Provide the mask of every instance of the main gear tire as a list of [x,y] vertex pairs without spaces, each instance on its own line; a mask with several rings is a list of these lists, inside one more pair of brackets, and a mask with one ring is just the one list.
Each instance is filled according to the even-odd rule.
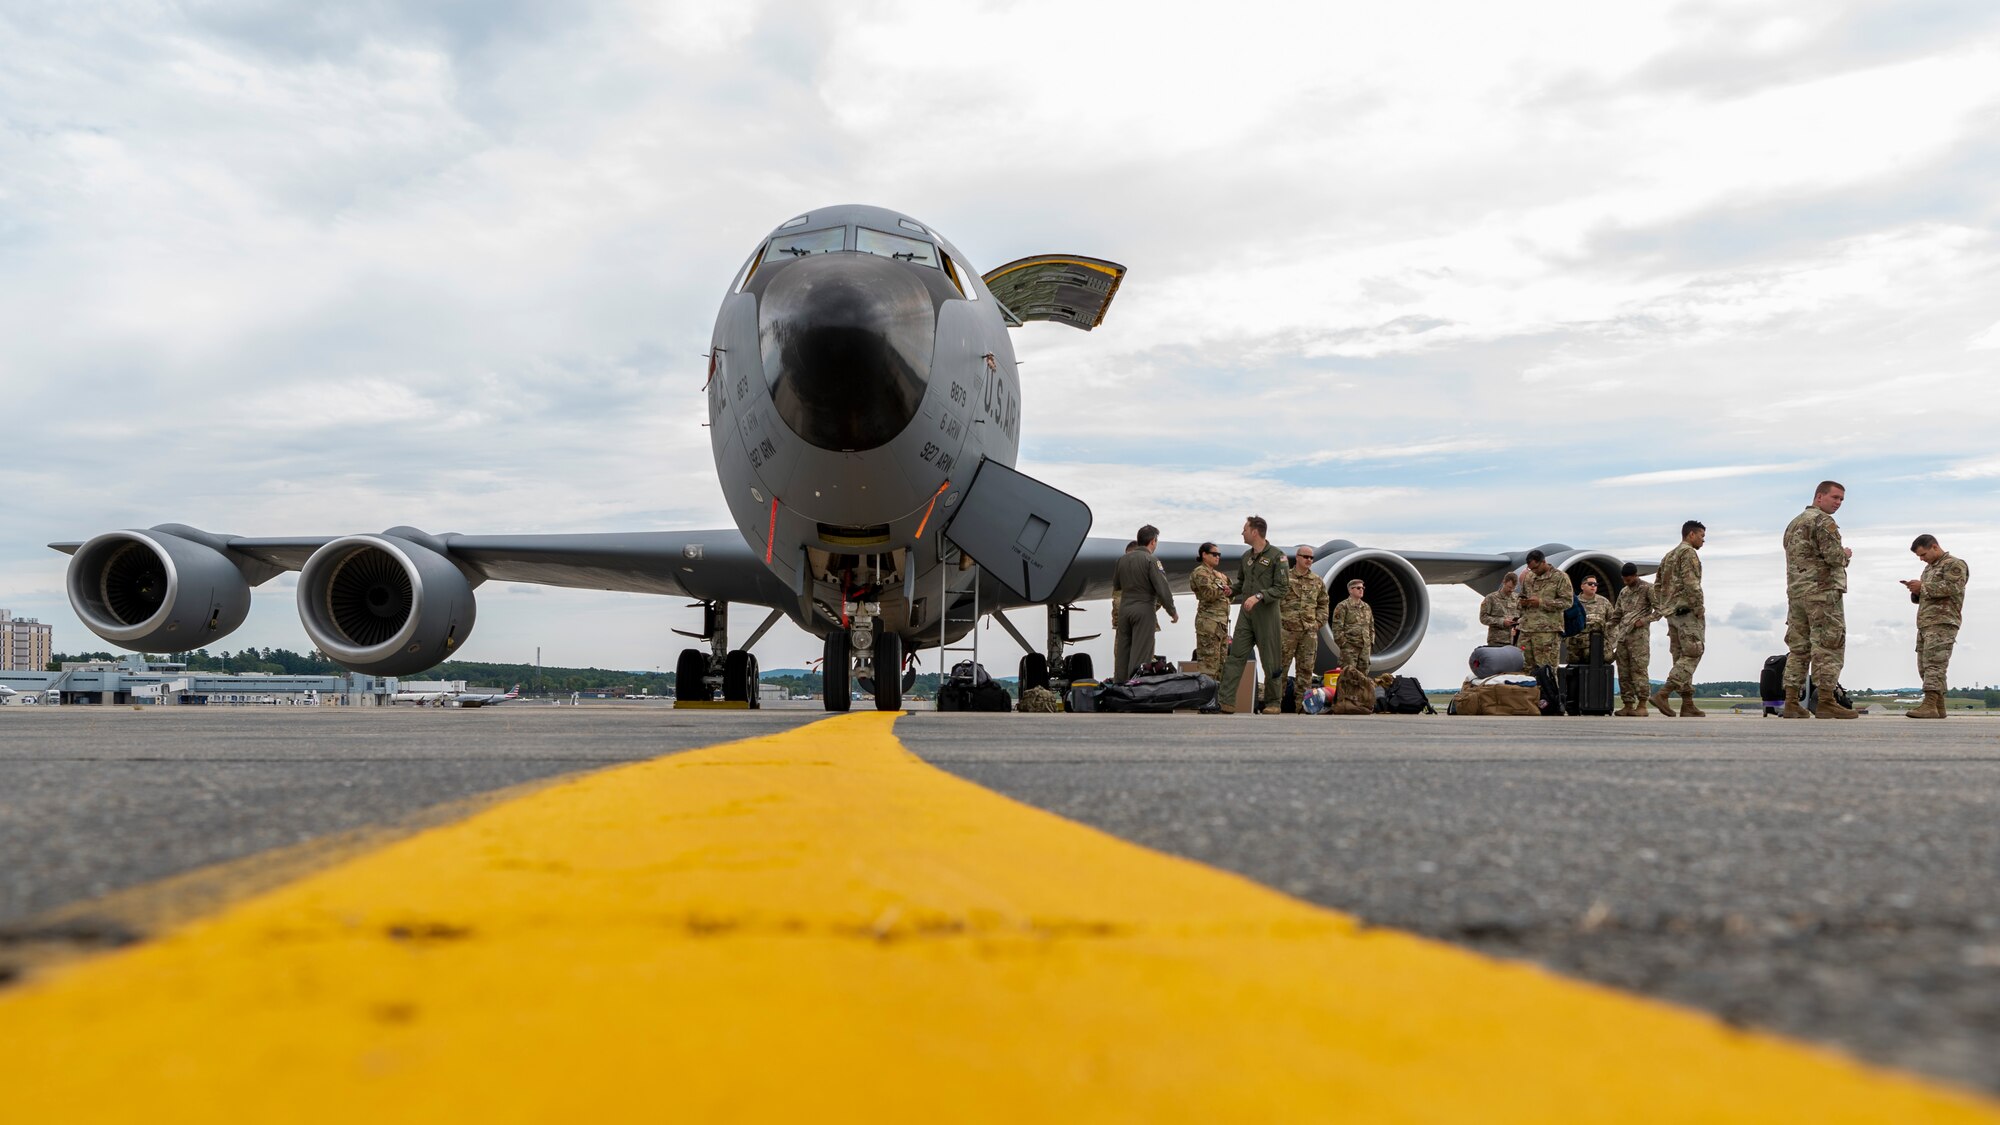
[[1023,692],[1032,687],[1048,688],[1049,684],[1049,665],[1046,655],[1039,653],[1030,653],[1021,658],[1017,675],[1018,690]]
[[760,708],[759,664],[755,656],[742,650],[732,650],[726,654],[724,672],[724,700],[745,702],[752,710]]
[[709,657],[706,651],[689,648],[682,650],[677,660],[675,685],[676,699],[682,701],[705,702],[712,700],[713,693],[706,681]]

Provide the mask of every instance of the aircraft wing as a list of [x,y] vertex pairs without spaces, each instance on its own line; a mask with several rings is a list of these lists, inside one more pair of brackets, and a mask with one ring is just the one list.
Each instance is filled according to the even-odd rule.
[[[1086,539],[1074,562],[1057,586],[1057,593],[1049,600],[1062,603],[1107,599],[1111,596],[1113,570],[1125,551],[1127,542],[1109,538],[1094,537]],[[1190,575],[1199,562],[1199,543],[1163,541],[1156,546],[1155,557],[1164,568],[1170,589],[1177,593],[1188,593]]]
[[[393,528],[386,532],[440,548],[475,579],[576,588],[673,595],[771,606],[796,605],[799,598],[762,564],[762,558],[735,529],[636,533],[516,535],[425,534],[408,528]],[[206,536],[204,541],[269,570],[257,582],[283,571],[298,571],[316,550],[340,536],[278,537]],[[73,555],[82,543],[51,543],[51,547]],[[168,525],[156,530],[191,532]]]
[[[1384,549],[1382,553],[1394,555],[1411,565],[1426,585],[1465,584],[1483,590],[1497,587],[1501,575],[1519,567],[1524,552],[1514,554],[1494,553],[1464,553]],[[1052,601],[1075,602],[1110,598],[1113,571],[1127,544],[1111,538],[1087,538],[1068,572],[1058,586]],[[1176,593],[1187,593],[1190,574],[1199,563],[1199,543],[1160,541],[1154,554],[1165,570],[1170,588]],[[1345,551],[1357,549],[1354,544],[1338,540],[1315,548],[1320,560],[1331,560]],[[1222,570],[1230,574],[1244,548],[1239,542],[1222,543]],[[1635,560],[1641,574],[1651,574],[1657,569],[1657,561]],[[1325,579],[1327,567],[1323,561],[1314,568]]]

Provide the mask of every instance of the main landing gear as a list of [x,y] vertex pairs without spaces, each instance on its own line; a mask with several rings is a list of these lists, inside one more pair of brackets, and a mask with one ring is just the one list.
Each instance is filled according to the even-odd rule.
[[676,664],[676,699],[683,702],[713,702],[719,687],[722,701],[743,704],[751,709],[761,709],[760,670],[757,659],[749,650],[782,614],[775,609],[741,649],[729,649],[727,641],[728,605],[724,602],[698,603],[704,611],[703,631],[697,634],[675,629],[679,634],[708,642],[708,649],[688,648],[682,650]]
[[1097,638],[1095,634],[1079,637],[1070,635],[1070,605],[1048,605],[1047,653],[1030,652],[1022,657],[1017,672],[1019,690],[1024,691],[1030,687],[1049,687],[1052,681],[1063,684],[1094,679],[1094,663],[1088,653],[1065,654],[1066,645]]

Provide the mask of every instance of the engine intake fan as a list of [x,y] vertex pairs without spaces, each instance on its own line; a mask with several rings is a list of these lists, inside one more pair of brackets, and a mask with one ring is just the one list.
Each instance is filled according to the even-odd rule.
[[476,606],[469,578],[442,552],[394,532],[377,535],[353,535],[334,540],[317,550],[302,568],[297,598],[302,624],[314,643],[335,662],[355,672],[385,676],[402,676],[426,670],[450,658],[468,638],[476,617]]
[[78,547],[67,569],[65,586],[72,607],[83,624],[103,640],[131,650],[186,650],[208,645],[227,636],[245,621],[250,607],[250,582],[236,559],[219,546],[220,538],[181,525],[164,525],[148,530],[126,530],[102,533]]
[[[1370,668],[1372,673],[1392,672],[1403,666],[1417,650],[1427,630],[1429,617],[1429,593],[1423,578],[1413,565],[1394,552],[1338,542],[1321,547],[1313,570],[1326,582],[1331,605],[1347,598],[1347,582],[1358,577],[1366,583],[1364,598],[1373,612],[1376,640]],[[1328,671],[1340,663],[1330,626],[1321,629],[1318,669]]]

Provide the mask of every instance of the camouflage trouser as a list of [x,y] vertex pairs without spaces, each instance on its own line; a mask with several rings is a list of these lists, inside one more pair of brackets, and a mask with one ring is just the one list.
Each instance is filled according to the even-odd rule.
[[1619,684],[1621,700],[1629,705],[1634,705],[1647,698],[1651,690],[1649,674],[1650,654],[1650,631],[1643,633],[1635,632],[1621,639],[1614,654]]
[[1337,648],[1342,669],[1351,669],[1365,675],[1369,673],[1372,654],[1365,646],[1358,643],[1342,644]]
[[1558,631],[1522,631],[1519,635],[1520,644],[1526,655],[1526,666],[1530,669],[1546,665],[1553,667],[1560,662],[1560,635]]
[[1283,626],[1280,662],[1277,673],[1282,687],[1282,678],[1289,673],[1293,674],[1295,700],[1303,700],[1304,693],[1317,684],[1316,667],[1319,645],[1319,627],[1286,621]]
[[1669,694],[1691,692],[1695,671],[1705,651],[1705,614],[1697,612],[1681,616],[1667,616],[1670,653],[1674,662],[1662,690]]
[[1916,649],[1923,690],[1927,693],[1932,692],[1942,693],[1947,690],[1947,667],[1959,630],[1958,626],[1947,625],[1919,626]]
[[1786,636],[1788,655],[1784,683],[1788,696],[1799,693],[1810,676],[1819,690],[1830,691],[1838,686],[1840,673],[1844,665],[1845,627],[1843,597],[1836,593],[1792,598],[1789,603]]
[[1239,611],[1220,682],[1219,698],[1224,705],[1233,705],[1248,659],[1254,649],[1265,672],[1263,699],[1267,711],[1275,711],[1282,700],[1281,622],[1275,605],[1260,604],[1256,609]]
[[1198,617],[1195,622],[1194,662],[1199,666],[1199,671],[1219,679],[1228,643],[1228,619],[1226,614]]

